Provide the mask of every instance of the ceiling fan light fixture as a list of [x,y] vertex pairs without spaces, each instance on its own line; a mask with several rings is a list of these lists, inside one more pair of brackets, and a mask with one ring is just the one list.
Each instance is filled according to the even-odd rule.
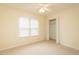
[[45,9],[43,8],[42,8],[38,11],[41,13],[45,13]]
[[44,13],[49,12],[49,11],[48,7],[51,5],[48,4],[39,4],[40,8],[39,6],[39,11],[40,13]]

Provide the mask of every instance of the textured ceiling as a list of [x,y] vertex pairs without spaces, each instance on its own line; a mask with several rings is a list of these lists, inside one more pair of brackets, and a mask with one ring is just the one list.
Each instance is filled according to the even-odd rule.
[[[49,5],[46,7],[50,10],[46,12],[42,15],[45,15],[58,12],[64,10],[68,8],[70,8],[74,7],[79,6],[79,4],[77,3],[73,4],[75,3],[43,3],[42,5]],[[3,4],[5,5],[14,7],[26,10],[32,13],[38,14],[42,14],[41,15],[43,14],[39,13],[39,9],[43,6],[41,6],[41,3],[9,3],[7,4]]]

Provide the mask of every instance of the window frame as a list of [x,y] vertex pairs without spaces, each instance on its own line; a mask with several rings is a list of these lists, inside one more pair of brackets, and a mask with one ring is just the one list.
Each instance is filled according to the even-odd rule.
[[[25,21],[27,18],[28,18],[29,22],[29,28],[24,28],[29,30],[28,33],[29,31],[28,36],[25,35],[23,36],[22,35],[20,36],[20,34],[17,36],[21,37],[30,37],[38,36],[40,34],[39,31],[40,26],[39,25],[40,23],[38,18],[36,18],[28,17],[26,18],[27,17],[23,17]],[[31,28],[31,20],[37,20],[38,22],[38,28]],[[32,35],[31,32],[32,34],[32,29],[38,29],[37,32],[38,30],[37,34],[38,33],[37,35]],[[21,30],[19,27],[19,32]],[[20,18],[19,19],[20,21]]]

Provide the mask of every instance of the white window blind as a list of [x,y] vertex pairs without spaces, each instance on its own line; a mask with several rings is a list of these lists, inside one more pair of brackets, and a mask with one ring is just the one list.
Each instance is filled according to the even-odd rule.
[[38,21],[39,20],[31,19],[31,36],[39,35],[38,34],[39,26]]
[[35,36],[39,34],[39,23],[37,19],[31,18],[20,17],[19,20],[19,37],[31,36]]

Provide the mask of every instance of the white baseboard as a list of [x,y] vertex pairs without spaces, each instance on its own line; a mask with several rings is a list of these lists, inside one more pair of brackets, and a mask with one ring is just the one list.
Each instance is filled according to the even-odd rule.
[[23,46],[28,45],[35,43],[42,41],[44,40],[39,40],[35,42],[32,42],[28,44],[27,43],[25,44],[14,46],[13,46],[6,48],[0,49],[0,51],[3,51],[15,48]]
[[69,44],[59,43],[62,45],[72,49],[77,50],[79,51],[79,49],[72,46],[67,45]]

